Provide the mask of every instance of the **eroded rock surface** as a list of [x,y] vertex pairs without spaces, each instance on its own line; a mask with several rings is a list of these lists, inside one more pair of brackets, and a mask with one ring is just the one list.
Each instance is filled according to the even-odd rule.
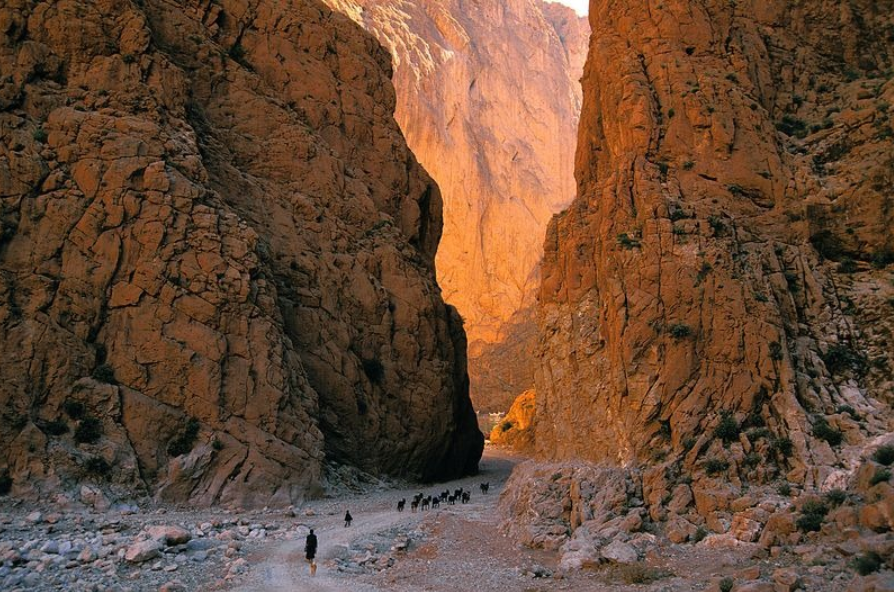
[[472,396],[479,411],[506,411],[516,395],[533,385],[534,301],[539,278],[543,234],[551,215],[569,203],[574,194],[573,155],[580,104],[580,79],[589,31],[586,21],[564,6],[539,0],[485,1],[450,0],[327,0],[372,32],[394,54],[398,121],[411,148],[439,185],[444,196],[444,237],[437,255],[437,271],[446,299],[461,312],[469,338]]
[[[0,472],[11,478],[14,495],[34,495],[91,481],[118,492],[148,491],[165,500],[241,504],[287,503],[319,488],[323,460],[351,464],[369,472],[444,478],[474,470],[482,447],[468,395],[464,332],[457,313],[444,304],[433,273],[442,220],[440,192],[409,151],[392,116],[395,103],[388,52],[350,20],[315,1],[115,2],[110,0],[43,2],[20,0],[0,7],[0,191],[3,233],[0,248]],[[102,491],[90,490],[86,504],[104,503]]]
[[489,438],[493,444],[504,445],[521,452],[533,452],[535,444],[534,439],[535,403],[536,395],[532,388],[518,396],[501,422],[492,428]]
[[782,476],[802,486],[830,486],[858,465],[856,451],[868,436],[891,430],[892,331],[892,185],[894,141],[888,107],[894,98],[890,36],[891,12],[870,1],[793,3],[725,2],[694,3],[596,0],[591,5],[592,40],[583,82],[584,98],[576,163],[578,195],[572,206],[553,220],[547,233],[541,297],[536,440],[539,452],[551,458],[581,458],[621,465],[643,463],[690,473],[705,470],[708,462],[727,463],[734,483],[763,482]]

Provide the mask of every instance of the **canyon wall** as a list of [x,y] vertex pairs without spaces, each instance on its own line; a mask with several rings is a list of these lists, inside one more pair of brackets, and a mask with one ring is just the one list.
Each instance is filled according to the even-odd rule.
[[452,0],[327,0],[373,33],[394,55],[397,102],[396,117],[412,150],[438,183],[444,197],[444,236],[437,254],[438,277],[446,300],[459,309],[469,338],[472,397],[478,410],[506,411],[515,397],[533,384],[532,354],[536,332],[534,297],[538,286],[543,234],[550,217],[570,202],[574,195],[573,156],[580,105],[580,79],[589,31],[585,20],[564,6],[539,0],[484,1]]
[[440,192],[408,148],[393,116],[395,101],[389,54],[356,24],[314,0],[73,1],[13,0],[0,8],[0,221],[0,470],[20,497],[73,489],[94,502],[102,489],[124,495],[147,492],[169,501],[242,505],[290,503],[319,490],[326,462],[348,464],[367,471],[429,479],[450,478],[476,470],[483,444],[468,395],[465,337],[458,314],[443,302],[433,269],[442,223]]
[[[735,484],[762,482],[781,476],[802,487],[831,486],[857,467],[865,439],[891,430],[894,225],[894,144],[890,108],[894,98],[892,74],[892,3],[863,0],[765,3],[757,0],[653,3],[644,1],[593,0],[589,16],[593,31],[583,82],[583,103],[576,160],[577,197],[571,206],[552,220],[547,233],[542,274],[535,429],[539,454],[556,459],[584,459],[613,465],[654,467],[644,477],[659,505],[673,472],[691,473],[728,463],[720,478]],[[712,477],[701,488],[718,485]]]

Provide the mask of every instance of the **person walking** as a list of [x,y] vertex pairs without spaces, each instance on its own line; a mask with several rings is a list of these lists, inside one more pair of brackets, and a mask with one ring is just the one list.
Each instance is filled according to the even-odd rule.
[[344,519],[345,523],[345,527],[349,527],[350,526],[353,519],[352,516],[349,511],[346,511]]
[[306,557],[310,565],[310,575],[314,576],[316,571],[315,554],[316,554],[318,541],[313,529],[311,529],[306,539],[305,549]]

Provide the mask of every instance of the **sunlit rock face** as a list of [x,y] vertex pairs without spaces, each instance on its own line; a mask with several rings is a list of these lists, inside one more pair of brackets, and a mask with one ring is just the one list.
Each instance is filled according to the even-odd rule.
[[535,401],[536,395],[534,389],[529,389],[517,397],[500,423],[493,428],[489,436],[490,441],[495,444],[506,446],[518,451],[529,453],[534,451],[534,441]]
[[393,54],[397,100],[396,117],[414,153],[440,186],[444,200],[444,234],[437,256],[438,279],[446,300],[458,308],[469,338],[473,401],[479,410],[506,410],[516,395],[533,384],[531,359],[535,295],[538,283],[543,234],[550,216],[569,203],[574,194],[573,157],[580,101],[580,78],[589,30],[585,20],[566,7],[537,0],[327,0],[372,32]]
[[121,494],[148,493],[177,503],[250,505],[290,503],[318,490],[324,461],[347,463],[368,471],[435,479],[474,471],[483,445],[468,395],[464,334],[458,314],[444,303],[435,279],[434,260],[442,225],[440,192],[409,150],[392,115],[395,103],[389,54],[354,22],[314,0],[139,2],[108,0],[38,2],[12,1],[0,7],[0,217],[0,474],[11,476],[13,495],[38,495],[100,481],[90,470],[100,457],[111,467],[109,487]]
[[855,467],[855,447],[869,435],[892,429],[892,301],[894,136],[888,107],[894,100],[890,35],[893,15],[875,2],[663,2],[594,0],[589,14],[593,32],[583,83],[584,96],[576,161],[577,199],[549,224],[542,272],[536,434],[537,450],[544,456],[624,464],[651,463],[697,469],[710,457],[730,463],[729,478],[735,483],[781,476],[805,486],[833,483],[839,472]]

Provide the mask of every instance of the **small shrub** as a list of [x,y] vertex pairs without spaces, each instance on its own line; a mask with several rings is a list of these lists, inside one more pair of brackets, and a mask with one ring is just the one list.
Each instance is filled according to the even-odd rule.
[[688,325],[681,323],[676,323],[669,326],[669,333],[673,338],[677,340],[681,340],[686,338],[692,335],[693,331]]
[[660,568],[648,566],[641,562],[617,566],[614,571],[614,575],[621,581],[629,585],[638,584],[650,584],[658,580],[673,575],[668,571]]
[[131,64],[135,62],[136,61],[136,57],[132,54],[128,53],[126,53],[122,55],[122,61],[126,64]]
[[883,269],[892,263],[894,263],[894,250],[888,249],[883,249],[874,253],[871,258],[871,263],[875,269]]
[[752,452],[747,454],[743,460],[743,464],[748,467],[755,467],[759,465],[761,461],[762,457],[758,452]]
[[882,465],[887,466],[894,464],[894,445],[882,445],[872,453],[872,459],[876,462]]
[[695,532],[692,536],[691,539],[693,543],[697,543],[703,540],[708,536],[708,532],[705,528],[700,526]]
[[72,400],[66,400],[62,406],[63,411],[72,419],[77,420],[83,417],[85,410],[83,403]]
[[833,260],[838,260],[843,254],[843,246],[840,240],[829,230],[822,230],[810,236],[809,240],[816,250],[824,259]]
[[720,592],[731,592],[735,584],[734,580],[730,577],[723,577],[718,584],[718,588]]
[[776,127],[779,131],[786,135],[801,138],[806,137],[808,130],[806,122],[789,114],[783,116],[781,121],[777,122]]
[[617,235],[617,241],[620,246],[626,249],[632,249],[640,247],[640,243],[637,239],[630,236],[626,233],[621,233]]
[[788,458],[793,453],[793,442],[788,437],[782,437],[778,438],[774,438],[770,443],[770,448],[771,452],[777,452],[782,455],[783,458]]
[[683,164],[683,169],[687,171],[689,171],[693,169],[695,165],[695,161],[685,161]]
[[760,439],[769,439],[771,434],[769,430],[765,427],[761,427],[752,429],[747,432],[747,436],[752,443]]
[[59,436],[68,432],[69,428],[66,422],[60,418],[49,422],[43,425],[43,431],[49,435],[54,436]]
[[217,451],[221,451],[224,447],[224,445],[222,441],[216,437],[212,440],[212,446],[213,450]]
[[92,457],[87,460],[85,467],[88,473],[94,475],[102,477],[107,477],[111,471],[111,466],[104,458],[96,456],[98,457]]
[[713,476],[718,474],[728,469],[730,464],[725,460],[716,458],[711,458],[706,461],[704,467],[706,472],[709,476]]
[[846,257],[838,264],[837,270],[839,273],[848,274],[852,274],[858,272],[858,265],[852,258]]
[[504,432],[508,431],[513,428],[513,423],[510,421],[504,421],[501,425],[501,431]]
[[881,568],[883,562],[881,556],[875,552],[871,551],[854,558],[851,565],[856,572],[862,576],[867,576],[877,571]]
[[721,236],[726,230],[726,226],[721,217],[716,215],[712,215],[708,217],[708,222],[710,226],[714,232],[717,236]]
[[5,496],[9,494],[11,490],[13,482],[11,477],[7,471],[3,471],[0,475],[0,496]]
[[74,432],[74,439],[77,444],[91,444],[95,443],[101,438],[103,431],[101,422],[97,418],[90,416],[84,416],[80,421]]
[[669,210],[669,217],[672,222],[688,218],[686,214],[682,209],[678,207],[674,207]]
[[828,347],[826,353],[821,355],[822,360],[830,372],[834,374],[840,374],[847,371],[853,371],[862,374],[866,369],[866,358],[846,344],[834,344]]
[[740,426],[731,413],[727,412],[722,412],[720,421],[713,433],[714,437],[720,439],[725,443],[729,443],[738,440],[740,432]]
[[734,73],[728,73],[725,77],[727,80],[735,84],[738,84],[739,80],[736,74]]
[[39,127],[40,128],[35,129],[32,135],[33,139],[38,142],[42,144],[46,143],[48,139],[48,134],[44,129]]
[[664,162],[658,162],[657,165],[659,169],[660,174],[664,177],[668,174],[669,170],[669,166],[668,163]]
[[780,361],[784,358],[783,351],[783,347],[778,341],[774,341],[769,344],[770,359],[776,361]]
[[92,371],[92,376],[95,380],[109,384],[115,384],[114,368],[107,364],[100,364]]
[[688,437],[682,440],[682,444],[684,451],[688,452],[690,450],[696,445],[697,439],[693,437]]
[[859,419],[859,416],[854,408],[851,405],[844,404],[836,406],[836,413],[843,414],[845,413],[849,415],[854,419]]
[[197,419],[193,418],[189,418],[182,432],[170,441],[167,448],[168,456],[175,457],[189,453],[192,449],[199,433],[200,425]]
[[825,418],[819,417],[813,425],[813,435],[818,438],[824,440],[832,446],[836,446],[842,443],[843,437],[842,432],[831,427],[828,423]]
[[837,488],[829,491],[825,494],[825,499],[831,506],[835,507],[839,506],[846,501],[847,497],[847,493],[841,489]]
[[668,118],[668,119],[672,119],[675,115],[675,109],[671,108],[672,109],[669,109],[667,114]]
[[732,194],[736,196],[741,196],[745,194],[745,190],[740,185],[734,184],[730,184],[732,185],[727,186],[728,191]]
[[786,482],[778,486],[777,491],[780,495],[787,497],[791,495],[791,488],[790,484]]
[[878,468],[870,480],[870,486],[873,486],[879,483],[886,482],[891,479],[891,470],[884,468]]
[[819,531],[823,523],[828,510],[827,506],[822,502],[815,500],[808,500],[802,505],[801,512],[802,515],[796,520],[796,527],[803,532],[812,532]]

